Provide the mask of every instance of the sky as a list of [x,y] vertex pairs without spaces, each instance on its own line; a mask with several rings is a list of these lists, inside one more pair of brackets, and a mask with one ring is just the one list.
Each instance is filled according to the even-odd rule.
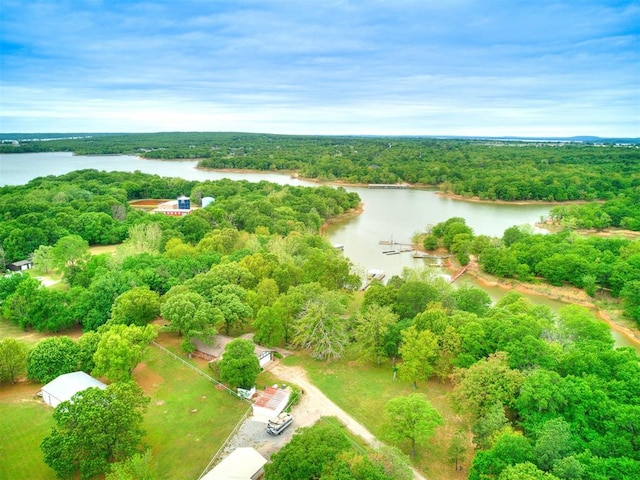
[[640,1],[548,0],[254,0],[183,0],[179,1],[93,0],[0,0],[0,133],[226,131],[296,134],[515,136],[529,137],[591,135],[606,137],[640,137]]

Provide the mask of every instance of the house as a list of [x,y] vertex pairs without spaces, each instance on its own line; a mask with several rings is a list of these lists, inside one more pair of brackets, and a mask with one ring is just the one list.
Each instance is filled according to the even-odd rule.
[[[227,343],[233,339],[233,338],[221,335],[217,335],[215,338],[211,338],[208,342],[203,341],[199,339],[194,339],[193,342],[196,347],[195,356],[211,361],[222,357],[223,351]],[[270,361],[274,360],[274,351],[263,347],[256,344],[254,349],[256,357],[258,358],[260,367],[264,368]]]
[[264,466],[268,461],[253,448],[249,447],[241,447],[236,449],[204,476],[200,480],[258,480],[263,478],[264,470]]
[[45,403],[53,407],[64,401],[70,400],[74,394],[92,387],[96,387],[102,389],[106,389],[106,385],[82,371],[78,371],[61,375],[52,381],[43,386],[40,392]]
[[7,264],[7,268],[8,270],[18,272],[27,270],[31,268],[33,268],[33,262],[30,260],[20,260],[22,261],[18,261]]
[[176,200],[172,200],[164,202],[158,204],[156,208],[152,210],[152,213],[161,213],[166,215],[177,216],[183,216],[188,214],[195,208],[192,208],[189,197],[183,196],[179,196]]
[[277,418],[280,413],[285,409],[289,402],[291,392],[289,388],[280,388],[276,385],[270,387],[266,387],[264,391],[256,400],[252,406],[253,414],[255,420],[266,422],[273,419]]

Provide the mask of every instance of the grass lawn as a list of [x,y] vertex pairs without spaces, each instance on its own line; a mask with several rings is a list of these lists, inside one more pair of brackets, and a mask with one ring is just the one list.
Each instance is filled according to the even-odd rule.
[[53,410],[34,397],[40,386],[27,382],[22,382],[15,385],[4,385],[0,387],[0,479],[33,479],[52,480],[56,478],[55,471],[45,465],[40,448],[40,442],[49,434],[54,423],[52,417]]
[[134,373],[134,378],[151,399],[144,424],[147,434],[144,441],[152,447],[154,458],[157,462],[157,471],[160,479],[192,480],[198,477],[248,408],[248,404],[224,391],[219,390],[209,381],[159,349],[151,346],[143,362],[139,364]]
[[[305,368],[311,381],[333,401],[365,426],[377,437],[384,440],[383,429],[384,419],[382,413],[386,402],[392,398],[416,392],[410,383],[393,379],[391,366],[387,364],[379,368],[370,364],[343,360],[327,364],[302,355],[297,355],[285,358],[284,363],[288,365],[298,365]],[[468,460],[464,465],[464,471],[455,472],[453,466],[447,462],[447,451],[450,440],[456,430],[464,425],[463,419],[452,411],[448,396],[452,386],[433,380],[427,383],[420,383],[416,393],[423,393],[444,418],[446,424],[439,428],[429,446],[419,448],[414,464],[432,480],[445,480],[466,478],[472,453],[471,445],[469,445]],[[408,454],[410,449],[408,444],[400,446]]]

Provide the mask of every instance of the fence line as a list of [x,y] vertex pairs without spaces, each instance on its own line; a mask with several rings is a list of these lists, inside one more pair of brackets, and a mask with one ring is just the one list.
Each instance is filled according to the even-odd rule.
[[200,369],[196,366],[190,363],[185,360],[156,342],[152,342],[152,344],[171,356],[175,359],[181,362],[186,366],[190,368],[211,382],[222,388],[234,396],[250,404],[248,400],[242,397],[236,392],[235,392]]
[[252,409],[250,406],[236,425],[232,431],[218,450],[207,465],[198,478],[198,480],[205,476],[208,471],[210,470],[214,463],[220,455],[223,450],[237,432],[243,423],[244,423]]

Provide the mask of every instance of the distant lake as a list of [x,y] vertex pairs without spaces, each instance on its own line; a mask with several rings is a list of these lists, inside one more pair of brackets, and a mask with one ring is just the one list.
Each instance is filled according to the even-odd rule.
[[[549,212],[550,205],[522,205],[469,202],[442,197],[433,189],[369,189],[365,187],[344,187],[349,191],[358,193],[365,207],[362,214],[331,226],[326,232],[330,241],[344,245],[344,253],[351,261],[358,272],[363,275],[370,269],[383,269],[388,277],[401,274],[404,267],[418,268],[424,265],[425,260],[413,258],[410,252],[396,255],[386,255],[382,253],[388,246],[380,245],[381,240],[409,243],[413,234],[451,217],[463,217],[475,233],[498,237],[503,235],[504,230],[514,225],[532,225]],[[88,169],[111,171],[140,172],[197,181],[214,180],[225,178],[258,182],[263,180],[283,185],[306,186],[317,186],[317,183],[293,178],[287,174],[268,172],[263,173],[198,170],[196,160],[180,161],[147,160],[136,156],[77,156],[64,152],[9,154],[0,155],[0,185],[17,185],[24,184],[37,177],[64,174],[75,170]],[[542,297],[525,295],[534,302],[542,303],[557,310],[563,303]],[[614,332],[618,345],[630,344],[623,336]],[[499,289],[489,289],[494,300],[505,293]],[[479,286],[472,278],[465,276],[465,280]]]

